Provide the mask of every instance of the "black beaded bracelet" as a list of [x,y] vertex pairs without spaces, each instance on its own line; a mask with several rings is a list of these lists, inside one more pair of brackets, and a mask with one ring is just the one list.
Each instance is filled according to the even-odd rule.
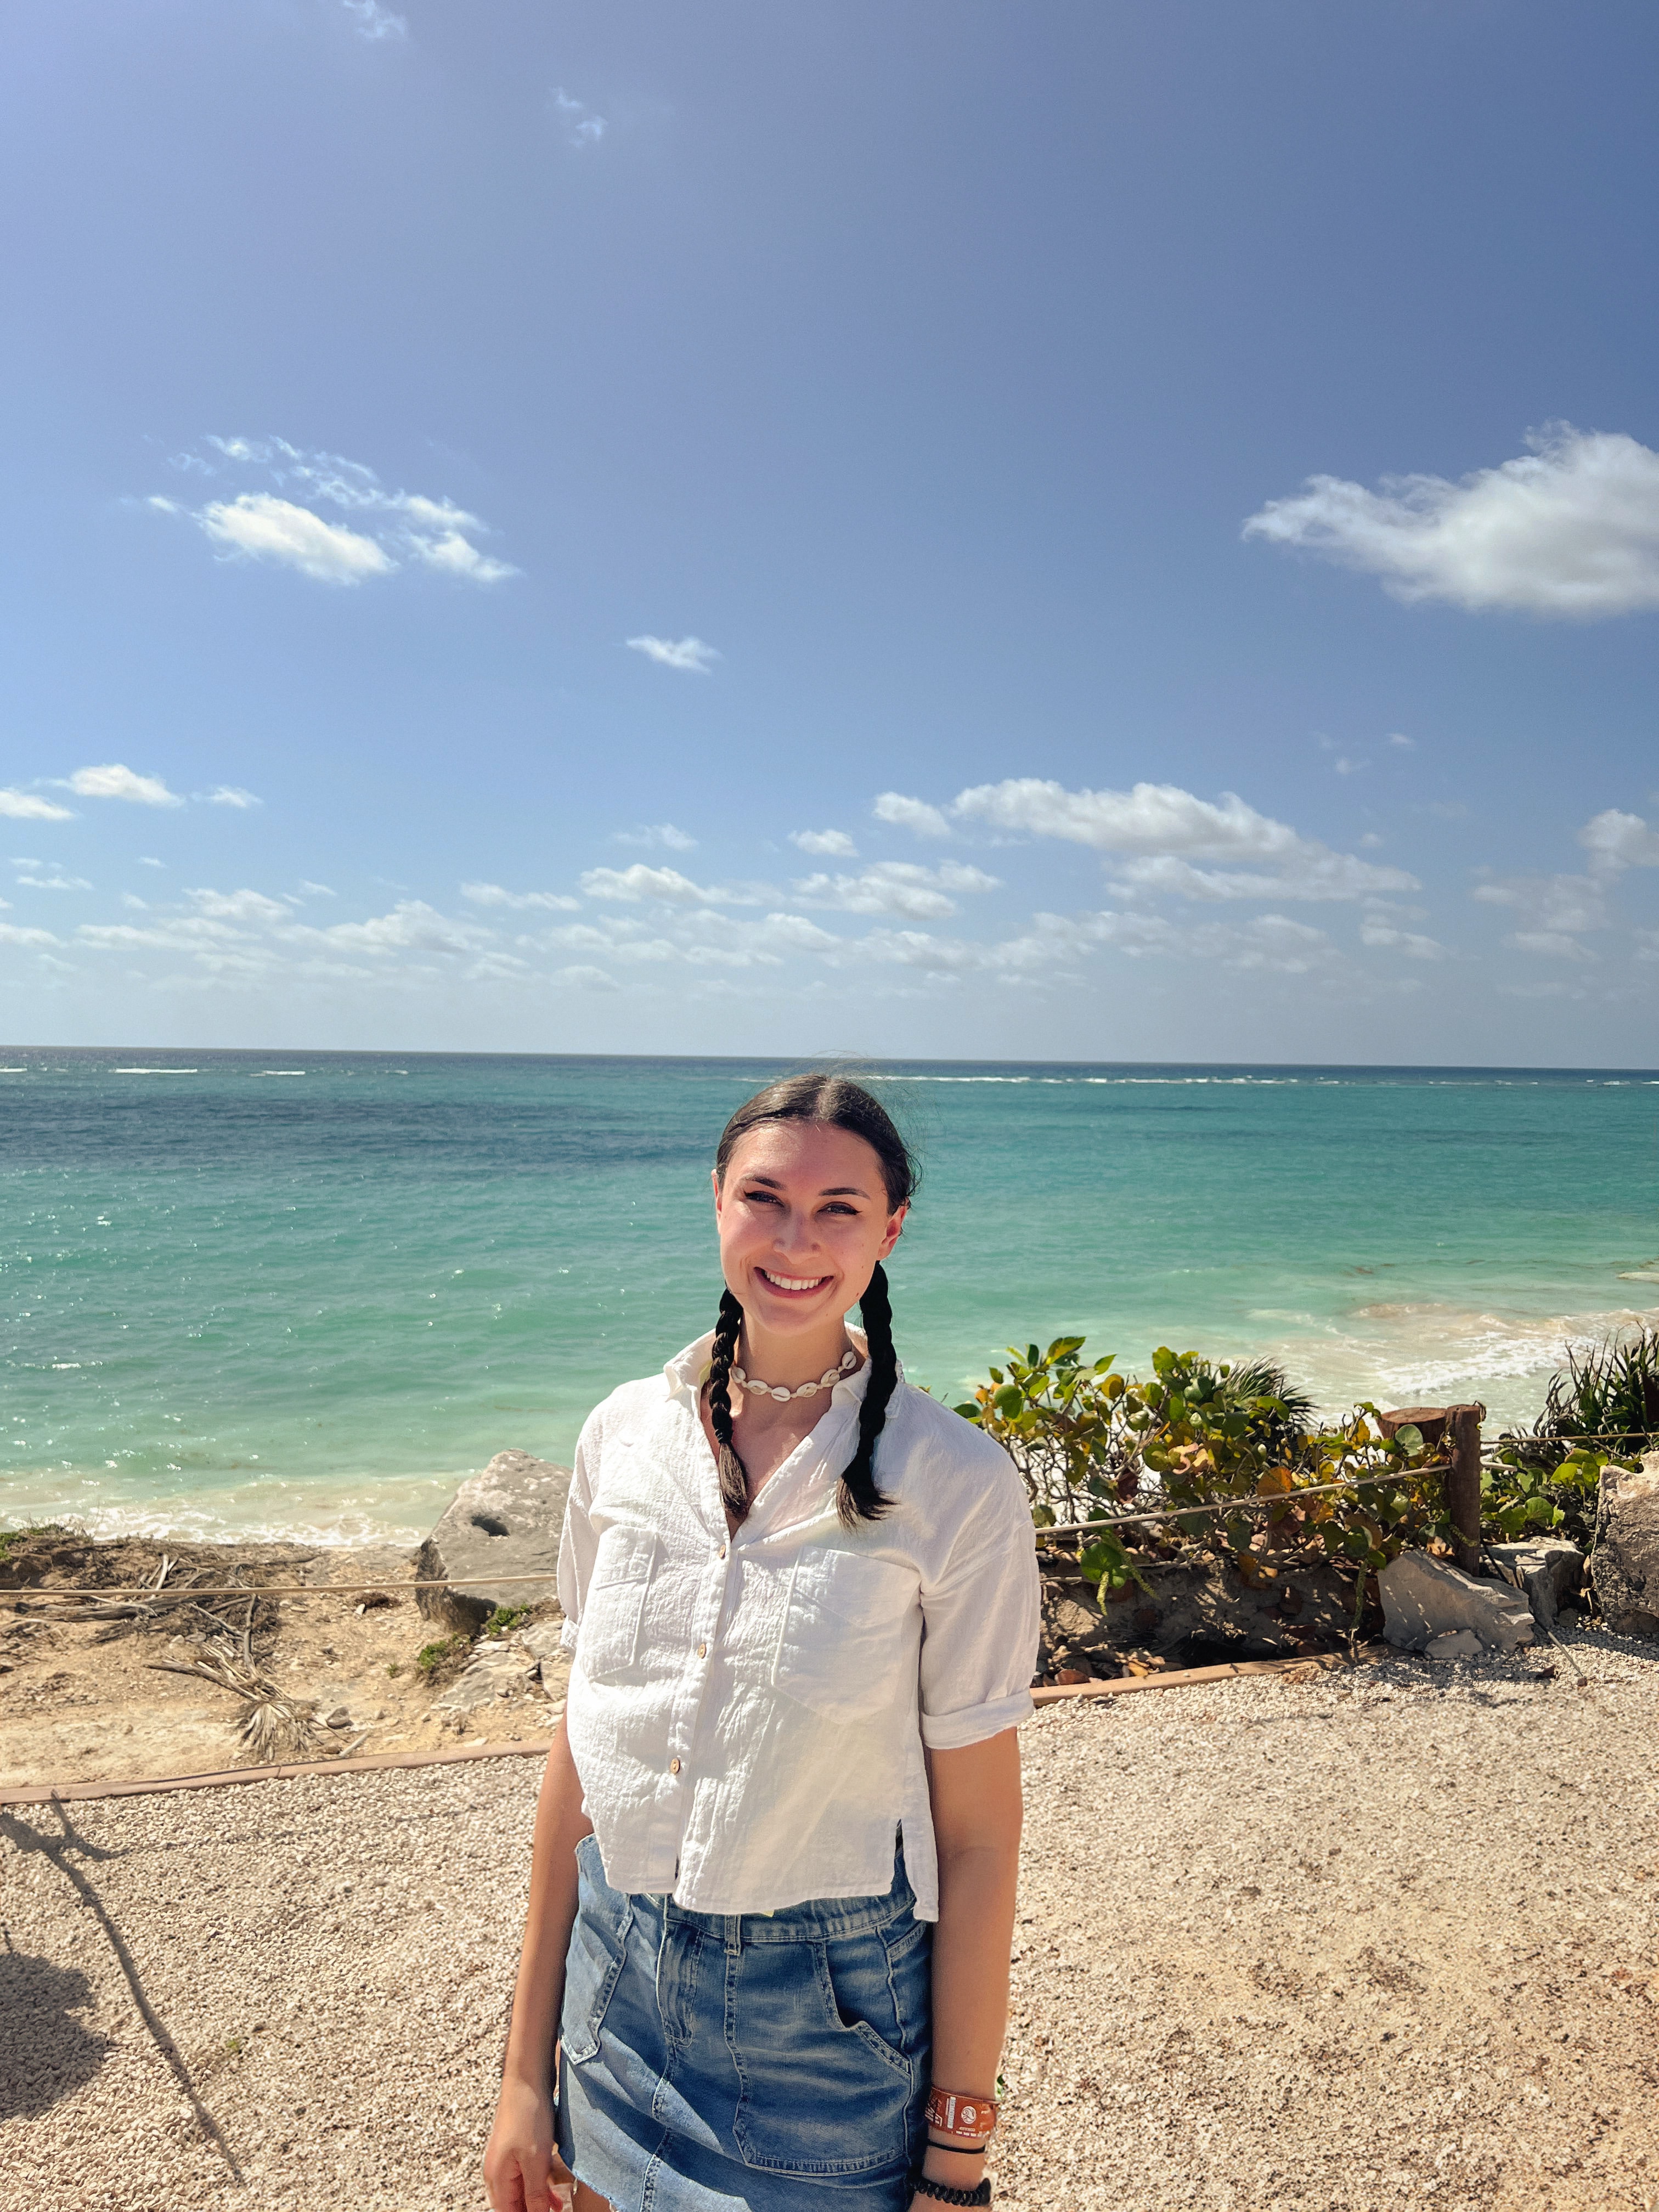
[[965,2207],[986,2207],[992,2203],[991,2184],[988,2176],[971,2190],[962,2190],[933,2180],[919,2171],[911,2179],[912,2191],[949,2205]]

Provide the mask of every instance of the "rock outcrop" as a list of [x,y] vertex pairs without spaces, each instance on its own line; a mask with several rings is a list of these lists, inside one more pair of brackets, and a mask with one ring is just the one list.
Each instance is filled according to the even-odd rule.
[[[496,1454],[481,1474],[464,1483],[416,1557],[416,1577],[448,1580],[453,1588],[416,1592],[421,1613],[452,1630],[473,1635],[497,1609],[545,1603],[556,1598],[554,1581],[571,1471],[514,1449]],[[545,1583],[508,1583],[501,1577],[545,1574]]]
[[1659,1451],[1644,1454],[1639,1473],[1607,1468],[1601,1478],[1595,1542],[1590,1570],[1595,1595],[1605,1625],[1616,1632],[1659,1639]]
[[1384,1567],[1378,1579],[1388,1642],[1403,1650],[1433,1650],[1435,1639],[1471,1631],[1486,1650],[1510,1650],[1534,1642],[1535,1632],[1532,1609],[1522,1593],[1504,1582],[1479,1580],[1445,1563],[1418,1552],[1406,1551]]
[[1493,1544],[1486,1547],[1488,1557],[1509,1582],[1527,1596],[1535,1626],[1540,1635],[1548,1633],[1555,1626],[1561,1607],[1583,1588],[1585,1560],[1578,1547],[1563,1540],[1542,1540]]
[[1258,1582],[1248,1583],[1235,1571],[1212,1559],[1146,1566],[1143,1581],[1102,1600],[1086,1582],[1045,1565],[1041,1672],[1076,1679],[1118,1673],[1117,1660],[1129,1651],[1164,1658],[1182,1648],[1194,1659],[1286,1657],[1347,1634],[1352,1621],[1353,1583],[1329,1563],[1267,1564]]

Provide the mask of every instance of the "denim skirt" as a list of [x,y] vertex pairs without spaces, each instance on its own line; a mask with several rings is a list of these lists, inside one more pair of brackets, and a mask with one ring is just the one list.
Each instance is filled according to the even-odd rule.
[[568,1954],[557,2094],[559,2151],[572,2172],[619,2212],[906,2212],[908,2179],[925,2147],[931,2034],[931,1923],[916,1919],[901,1850],[886,1896],[811,1901],[768,1915],[722,1916],[689,1911],[660,1897],[623,1894],[609,1887],[592,1836],[578,1844],[579,1907]]

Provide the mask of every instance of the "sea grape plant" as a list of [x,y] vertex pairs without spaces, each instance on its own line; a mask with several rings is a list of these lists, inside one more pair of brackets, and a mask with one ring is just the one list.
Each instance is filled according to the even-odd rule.
[[[1012,1350],[959,1411],[1004,1445],[1021,1475],[1039,1528],[1083,1524],[1079,1562],[1087,1578],[1110,1589],[1138,1577],[1146,1561],[1194,1551],[1223,1555],[1252,1583],[1275,1577],[1277,1556],[1288,1553],[1333,1558],[1368,1576],[1405,1547],[1448,1533],[1437,1456],[1410,1425],[1386,1438],[1369,1404],[1339,1423],[1318,1425],[1310,1402],[1272,1365],[1212,1363],[1196,1352],[1158,1348],[1150,1377],[1125,1377],[1111,1356],[1087,1362],[1082,1336]],[[1364,1488],[1328,1488],[1382,1477]]]

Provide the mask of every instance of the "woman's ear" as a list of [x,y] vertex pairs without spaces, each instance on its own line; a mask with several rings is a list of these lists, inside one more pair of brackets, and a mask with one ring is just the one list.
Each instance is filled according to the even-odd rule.
[[718,1170],[711,1170],[711,1182],[713,1191],[717,1224],[720,1220],[722,1207],[722,1191],[720,1180]]
[[884,1261],[890,1254],[899,1239],[908,1209],[908,1203],[897,1208],[889,1218],[878,1255],[879,1259]]

